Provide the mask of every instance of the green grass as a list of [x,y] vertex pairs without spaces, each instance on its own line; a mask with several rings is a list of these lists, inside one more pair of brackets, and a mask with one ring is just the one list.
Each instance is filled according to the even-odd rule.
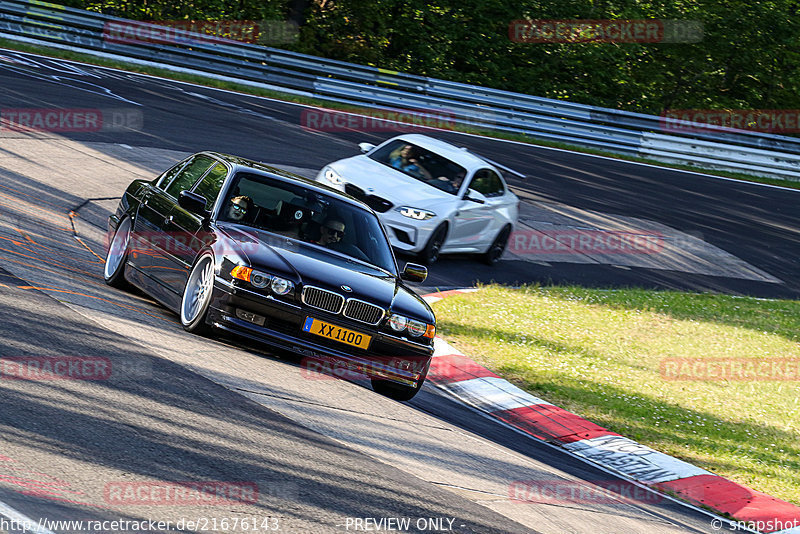
[[[27,44],[12,40],[0,38],[0,47],[52,57],[78,61],[90,64],[109,67],[212,87],[272,98],[284,101],[370,115],[370,108],[343,104],[318,97],[306,97],[202,76],[186,74],[158,68],[145,66],[44,46]],[[453,125],[452,130],[455,131],[520,142],[533,145],[555,148],[623,160],[650,164],[673,169],[697,172],[740,180],[781,186],[800,189],[800,181],[787,180],[753,176],[745,174],[725,171],[704,169],[700,167],[691,165],[670,164],[640,157],[616,154],[611,152],[537,138],[524,135],[492,131],[469,126]]]
[[534,395],[653,448],[750,487],[800,505],[800,381],[707,380],[685,381],[662,379],[660,363],[669,358],[800,359],[800,301],[774,301],[719,295],[637,290],[597,290],[572,287],[550,287],[526,286],[518,290],[488,285],[476,293],[453,296],[434,304],[440,334],[464,353]]

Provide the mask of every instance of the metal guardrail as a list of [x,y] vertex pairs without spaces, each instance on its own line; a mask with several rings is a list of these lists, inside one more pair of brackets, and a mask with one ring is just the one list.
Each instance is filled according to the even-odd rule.
[[196,71],[243,83],[262,84],[298,91],[333,101],[387,110],[414,111],[419,115],[446,116],[451,121],[484,129],[520,134],[620,153],[697,166],[790,179],[800,179],[800,139],[751,131],[712,130],[705,124],[692,131],[665,131],[663,117],[597,107],[408,74],[229,40],[219,39],[173,28],[162,28],[175,38],[173,42],[145,42],[128,43],[106,38],[114,24],[129,26],[143,23],[35,0],[0,0],[0,37],[47,43],[51,46],[77,48],[87,53],[106,54],[157,64],[164,68]]

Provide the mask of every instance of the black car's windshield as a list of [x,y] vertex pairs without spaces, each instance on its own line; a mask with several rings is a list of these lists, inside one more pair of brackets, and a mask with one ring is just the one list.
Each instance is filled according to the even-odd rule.
[[370,153],[368,157],[383,164],[396,169],[422,182],[454,195],[456,195],[466,175],[466,170],[461,166],[435,153],[403,140],[395,140]]
[[308,189],[299,184],[294,184],[252,173],[240,172],[234,177],[218,219],[260,228],[279,235],[315,244],[378,267],[392,274],[397,274],[390,246],[376,216],[370,212],[329,195]]

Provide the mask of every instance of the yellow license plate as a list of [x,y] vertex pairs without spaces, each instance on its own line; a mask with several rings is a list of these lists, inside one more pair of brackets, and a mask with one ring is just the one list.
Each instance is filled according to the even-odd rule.
[[325,322],[311,317],[307,317],[303,325],[303,331],[311,333],[325,338],[330,339],[349,345],[364,349],[368,349],[372,336],[354,331]]

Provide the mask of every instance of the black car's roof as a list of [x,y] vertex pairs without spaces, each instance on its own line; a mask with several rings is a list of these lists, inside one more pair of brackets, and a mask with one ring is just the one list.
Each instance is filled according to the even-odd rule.
[[268,176],[302,182],[303,185],[311,189],[331,195],[374,213],[370,207],[361,201],[341,191],[280,168],[271,166],[264,163],[233,155],[210,151],[203,151],[202,153],[210,155],[226,162],[233,168],[233,174],[240,170],[257,171]]

